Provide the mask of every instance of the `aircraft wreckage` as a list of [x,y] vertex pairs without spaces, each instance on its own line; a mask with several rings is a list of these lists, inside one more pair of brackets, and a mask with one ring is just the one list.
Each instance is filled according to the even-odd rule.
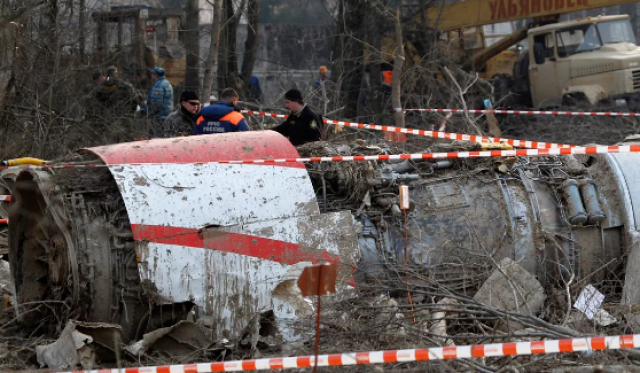
[[[287,163],[269,164],[217,164],[213,161],[286,158],[362,154],[385,154],[387,148],[359,143],[344,146],[318,142],[295,148],[285,138],[273,131],[265,131],[144,141],[85,149],[51,164],[105,164],[109,167],[22,170],[11,179],[9,254],[16,303],[21,305],[23,322],[38,320],[49,307],[25,313],[29,303],[47,300],[68,319],[118,324],[129,339],[139,339],[144,333],[183,320],[188,312],[211,319],[216,338],[234,338],[257,315],[265,315],[275,324],[283,341],[293,341],[300,337],[292,322],[306,314],[308,305],[294,284],[302,269],[311,262],[338,262],[341,288],[374,278],[383,282],[396,267],[404,268],[406,251],[409,267],[454,288],[465,288],[467,279],[451,263],[469,268],[485,265],[489,257],[497,263],[509,257],[545,285],[574,274],[595,283],[610,283],[626,303],[640,303],[640,272],[632,270],[640,260],[640,154],[520,157],[509,159],[456,159],[436,161]],[[408,185],[411,203],[406,222],[399,206],[398,185]],[[597,269],[605,266],[622,275],[613,280]],[[459,147],[478,146],[467,142]]]

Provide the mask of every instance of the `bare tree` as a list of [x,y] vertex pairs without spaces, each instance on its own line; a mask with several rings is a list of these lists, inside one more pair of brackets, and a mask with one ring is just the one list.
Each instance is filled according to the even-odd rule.
[[343,116],[351,118],[357,116],[358,102],[360,94],[361,82],[364,69],[363,64],[364,50],[365,26],[367,22],[367,15],[369,12],[369,5],[368,1],[358,0],[340,0],[339,5],[337,28],[337,34],[334,52],[334,71],[340,80],[339,84],[341,96],[340,101],[344,107]]
[[246,0],[242,0],[236,9],[234,9],[234,0],[223,0],[222,23],[220,31],[219,59],[218,66],[218,85],[219,89],[228,87],[235,86],[235,80],[239,74],[238,69],[238,65],[236,49],[236,37],[238,25],[244,9]]
[[405,127],[404,114],[402,110],[401,95],[401,84],[403,67],[405,62],[405,56],[403,43],[402,30],[400,20],[400,12],[396,11],[394,20],[395,26],[396,48],[394,59],[393,74],[392,91],[391,95],[392,105],[394,109],[394,117],[396,126],[401,127]]
[[247,7],[247,17],[248,21],[247,28],[247,38],[245,42],[245,47],[241,70],[241,73],[244,79],[244,83],[245,95],[248,94],[248,88],[257,55],[258,49],[259,6],[259,0],[249,0]]
[[78,51],[80,59],[83,63],[85,59],[86,45],[86,34],[85,36],[86,28],[86,15],[87,9],[86,4],[86,0],[79,0],[78,21],[78,26],[79,34],[78,45],[79,49]]
[[209,48],[209,53],[205,65],[203,89],[202,96],[204,100],[208,100],[211,95],[213,83],[215,79],[215,73],[214,66],[216,65],[218,58],[218,52],[220,32],[221,12],[221,0],[214,0],[213,2],[209,2],[213,7],[213,16],[211,28],[211,40]]
[[185,89],[193,90],[197,90],[199,85],[198,80],[198,65],[200,61],[199,46],[199,38],[198,40],[199,29],[198,25],[199,19],[199,15],[198,0],[187,0],[185,9],[186,11],[186,28],[184,41],[186,53],[186,58]]

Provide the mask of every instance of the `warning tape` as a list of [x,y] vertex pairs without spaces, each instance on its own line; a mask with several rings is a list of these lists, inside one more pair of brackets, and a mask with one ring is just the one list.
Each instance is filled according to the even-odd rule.
[[555,115],[578,116],[628,116],[633,117],[640,116],[640,113],[632,112],[595,112],[573,111],[560,111],[516,110],[497,110],[493,109],[489,110],[459,109],[402,109],[406,112],[411,111],[437,112],[444,113],[461,113],[484,114],[502,114],[525,115]]
[[[341,366],[438,360],[465,359],[487,357],[514,356],[565,353],[585,351],[627,349],[640,347],[640,335],[624,335],[620,336],[592,337],[569,339],[525,342],[502,343],[479,345],[440,347],[424,349],[394,350],[318,355],[318,366]],[[157,373],[166,372],[179,373],[247,371],[301,368],[314,367],[315,356],[302,356],[298,357],[272,358],[182,365],[79,371],[73,373]]]
[[9,202],[11,201],[11,195],[0,195],[0,201],[4,201]]
[[503,157],[524,156],[536,156],[559,155],[582,154],[599,154],[622,153],[631,153],[640,152],[640,145],[627,145],[623,146],[602,146],[559,148],[531,149],[497,150],[430,153],[403,154],[389,155],[351,156],[318,157],[273,159],[220,161],[211,163],[234,164],[280,163],[299,162],[320,162],[343,161],[365,161],[388,160],[423,159],[468,158]]
[[[515,147],[532,148],[538,148],[542,149],[549,148],[557,148],[574,147],[574,145],[559,144],[555,143],[520,140],[482,136],[443,132],[403,128],[391,126],[385,126],[373,124],[369,124],[323,119],[324,123],[350,127],[368,129],[390,132],[404,133],[437,138],[478,142],[483,142],[506,143]],[[254,114],[258,115],[287,118],[287,115],[269,113],[246,110],[243,110],[242,113]]]
[[9,219],[0,219],[0,224],[9,224]]
[[279,114],[264,112],[248,110],[241,110],[241,113],[252,114],[262,116],[266,116],[278,118],[288,118],[288,115],[284,114]]
[[574,147],[574,145],[558,144],[554,143],[531,141],[482,136],[455,133],[441,132],[386,126],[371,124],[355,123],[331,120],[325,119],[324,122],[330,124],[345,125],[343,126],[371,129],[389,132],[405,133],[437,138],[478,142],[506,143],[515,147],[532,148],[544,149],[551,148],[567,148]]
[[601,146],[558,148],[534,149],[496,150],[454,152],[426,153],[383,155],[351,156],[318,157],[296,158],[264,159],[237,160],[206,162],[182,162],[160,163],[130,163],[105,165],[101,164],[89,164],[77,165],[63,164],[32,166],[34,165],[0,167],[0,169],[63,169],[84,168],[115,167],[129,165],[137,166],[146,165],[189,164],[262,164],[308,162],[330,162],[353,161],[380,161],[391,160],[424,159],[469,158],[480,158],[526,156],[550,156],[584,154],[640,153],[640,145],[622,145],[620,146]]

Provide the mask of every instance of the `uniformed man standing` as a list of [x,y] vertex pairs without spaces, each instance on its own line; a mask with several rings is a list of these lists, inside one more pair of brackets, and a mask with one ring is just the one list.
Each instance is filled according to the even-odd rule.
[[304,98],[301,92],[296,89],[290,89],[285,95],[286,108],[291,112],[287,120],[272,129],[289,138],[292,145],[297,146],[310,142],[321,140],[321,129],[323,124],[321,117],[306,106]]
[[160,138],[164,137],[164,122],[167,116],[173,112],[173,88],[171,84],[165,77],[165,69],[158,67],[150,70],[153,84],[147,96],[147,114],[150,120],[149,135],[154,138]]
[[124,79],[119,78],[116,66],[109,66],[106,70],[106,78],[96,90],[94,94],[96,99],[102,104],[105,115],[116,117],[127,117],[132,116],[136,108],[137,104],[135,97],[135,91],[132,85]]
[[130,141],[134,136],[131,120],[138,104],[136,97],[135,90],[131,84],[118,76],[118,69],[114,66],[109,66],[106,70],[106,79],[93,91],[93,95],[95,102],[94,116],[92,120],[94,124],[93,129],[110,140],[108,141],[119,142]]

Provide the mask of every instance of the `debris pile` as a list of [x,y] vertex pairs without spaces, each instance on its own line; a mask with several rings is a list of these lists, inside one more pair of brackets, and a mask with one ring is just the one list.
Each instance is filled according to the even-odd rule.
[[[14,272],[18,304],[7,308],[0,328],[46,336],[23,363],[60,368],[148,365],[313,354],[316,299],[302,296],[295,283],[303,268],[316,261],[341,263],[339,293],[323,298],[320,329],[321,353],[330,353],[571,338],[587,335],[617,335],[640,331],[639,274],[632,270],[639,236],[630,214],[640,196],[623,181],[634,177],[638,155],[613,154],[570,157],[524,157],[509,159],[457,159],[387,162],[309,162],[305,167],[252,166],[256,185],[246,184],[243,193],[251,195],[253,186],[262,194],[237,222],[228,201],[239,195],[222,192],[225,180],[216,179],[214,187],[189,181],[186,171],[204,174],[203,165],[180,165],[182,172],[124,165],[110,169],[71,169],[24,172],[16,178],[16,211],[29,211],[10,231],[11,263],[22,270]],[[479,359],[399,364],[392,369],[424,371],[543,371],[601,364],[640,364],[640,354],[627,350],[529,357],[487,357]],[[149,238],[138,219],[155,202],[142,193],[134,195],[140,210],[131,210],[130,191],[147,191],[164,190],[162,208],[171,216],[174,201],[189,201],[189,218],[202,215],[206,222],[199,230],[161,230],[163,235]],[[392,153],[385,143],[357,141],[341,144],[318,142],[298,147],[301,157]],[[181,270],[168,270],[180,257],[151,258],[153,246],[170,242],[181,256],[192,258]],[[435,143],[423,152],[479,148],[479,143]],[[283,181],[294,198],[305,193],[290,211],[283,208]],[[242,166],[212,164],[210,172],[232,175]],[[80,164],[101,161],[87,154],[62,161]],[[16,368],[18,354],[7,354],[0,363]],[[206,188],[209,207],[195,201],[200,188]],[[400,203],[399,186],[408,188],[409,204]],[[331,369],[335,371],[372,371],[370,366]],[[256,214],[285,211],[256,220]],[[244,261],[231,265],[234,254]],[[213,261],[208,254],[225,252]],[[31,328],[17,329],[18,320]],[[267,263],[257,260],[268,254]]]

